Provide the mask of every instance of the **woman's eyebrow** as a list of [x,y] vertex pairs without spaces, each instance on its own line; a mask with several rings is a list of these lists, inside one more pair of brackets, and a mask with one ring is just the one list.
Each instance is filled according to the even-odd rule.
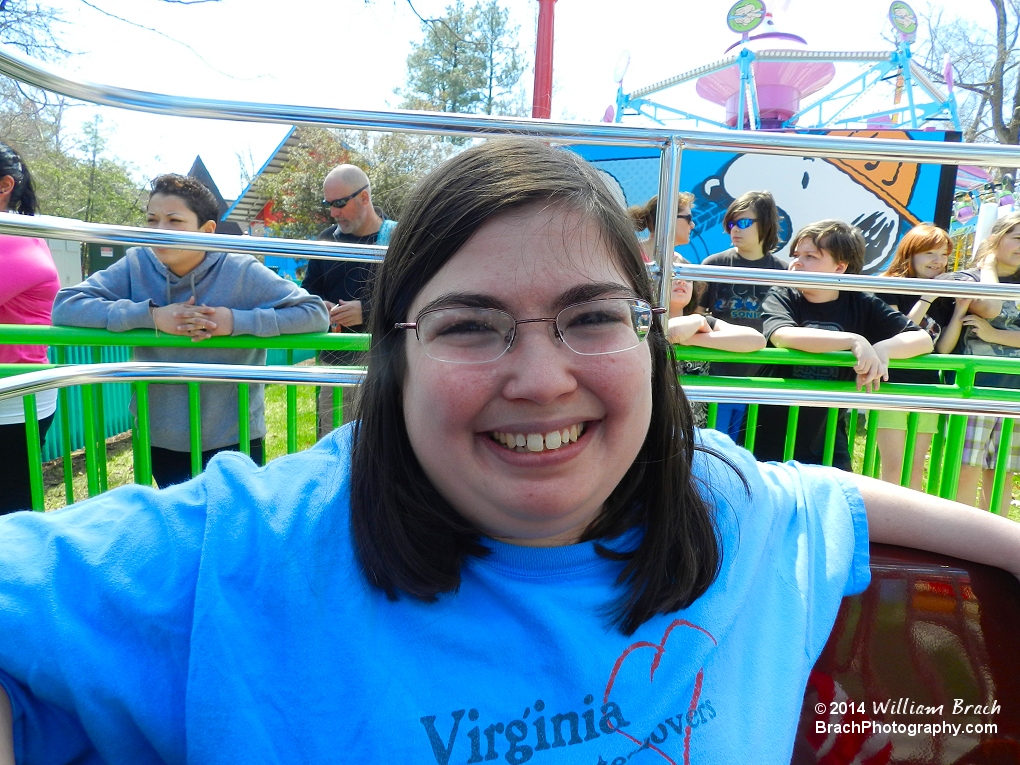
[[447,307],[492,308],[509,312],[507,304],[493,296],[482,293],[460,292],[451,292],[443,294],[431,301],[422,308],[420,312]]
[[577,285],[560,294],[558,303],[564,306],[604,297],[612,293],[622,293],[629,297],[636,297],[636,291],[631,287],[623,284],[611,282],[591,282]]

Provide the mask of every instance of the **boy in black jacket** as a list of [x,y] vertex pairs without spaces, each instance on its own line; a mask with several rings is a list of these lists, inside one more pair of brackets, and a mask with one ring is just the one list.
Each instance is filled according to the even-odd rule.
[[[872,294],[829,289],[774,287],[763,302],[764,334],[772,346],[817,353],[850,350],[858,361],[854,367],[822,367],[776,366],[771,376],[815,380],[856,380],[858,389],[878,390],[881,380],[888,380],[888,362],[931,352],[933,348],[931,336]],[[827,220],[805,226],[793,238],[790,270],[821,273],[860,273],[864,263],[865,241],[857,229],[843,221]],[[794,459],[807,463],[822,463],[827,410],[802,406],[799,416]],[[762,460],[781,460],[783,456],[788,408],[763,406],[760,411],[755,449],[756,456]],[[833,466],[850,470],[851,455],[843,415],[838,417]]]

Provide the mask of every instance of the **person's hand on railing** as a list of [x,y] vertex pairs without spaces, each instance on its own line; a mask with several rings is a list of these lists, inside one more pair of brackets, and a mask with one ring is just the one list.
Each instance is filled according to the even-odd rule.
[[888,380],[888,360],[883,353],[876,350],[865,338],[859,336],[853,343],[851,350],[857,360],[854,370],[857,375],[856,383],[857,389],[868,392],[879,391],[881,380]]
[[697,333],[710,333],[711,329],[704,315],[695,313],[690,315],[674,317],[669,320],[667,334],[669,342],[678,345],[687,345]]
[[175,335],[189,336],[196,342],[212,337],[231,334],[233,327],[233,314],[229,308],[195,305],[195,298],[193,297],[186,302],[153,308],[151,312],[156,330]]
[[327,301],[327,305],[330,315],[330,329],[334,332],[339,332],[341,327],[354,327],[364,324],[362,303],[358,300],[341,301],[335,305]]

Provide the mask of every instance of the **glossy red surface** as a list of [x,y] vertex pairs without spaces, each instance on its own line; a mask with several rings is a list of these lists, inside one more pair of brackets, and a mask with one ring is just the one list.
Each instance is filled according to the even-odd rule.
[[863,594],[844,599],[833,631],[808,684],[793,765],[893,765],[1017,765],[1020,756],[1020,581],[998,569],[900,547],[872,545],[872,583]]

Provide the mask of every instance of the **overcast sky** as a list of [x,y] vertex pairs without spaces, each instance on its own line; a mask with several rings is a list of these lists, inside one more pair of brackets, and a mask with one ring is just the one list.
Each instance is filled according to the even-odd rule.
[[[58,66],[84,79],[117,86],[191,96],[362,109],[394,108],[401,100],[393,91],[403,85],[410,44],[422,38],[421,25],[406,0],[229,0],[193,5],[164,3],[157,0],[89,0],[95,7],[153,29],[149,32],[102,14],[79,0],[51,0],[64,13],[63,41],[78,53]],[[615,97],[614,69],[625,50],[631,56],[623,88],[627,91],[719,59],[737,37],[726,28],[725,15],[733,0],[629,0],[625,3],[602,0],[558,0],[556,7],[553,118],[597,121]],[[135,165],[141,179],[166,171],[185,171],[200,153],[225,196],[234,197],[241,189],[238,154],[258,168],[287,131],[280,126],[161,117],[118,110],[81,107],[72,111],[72,119],[83,120],[98,112],[110,134],[110,151]],[[887,17],[889,0],[774,0],[769,5],[781,30],[803,35],[813,50],[889,50],[891,30]],[[534,0],[503,0],[519,29],[519,42],[529,62],[533,59],[538,3]],[[989,3],[943,0],[947,16],[970,10],[976,23],[993,24]],[[443,15],[445,0],[414,0],[414,8],[424,17]],[[685,106],[720,119],[721,109],[685,93]],[[529,97],[534,74],[530,68],[525,75]],[[928,3],[918,0],[914,9],[923,12]]]

